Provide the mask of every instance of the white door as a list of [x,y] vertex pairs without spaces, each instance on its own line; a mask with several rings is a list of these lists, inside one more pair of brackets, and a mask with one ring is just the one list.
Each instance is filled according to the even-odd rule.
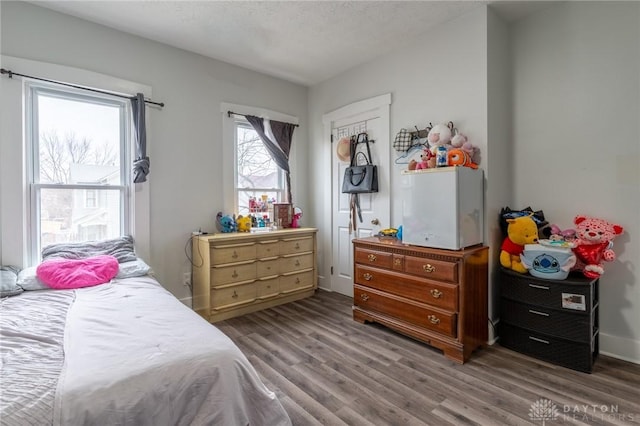
[[[353,256],[352,239],[376,235],[381,229],[390,228],[390,165],[389,161],[390,155],[388,105],[384,108],[378,108],[345,117],[335,117],[331,124],[331,132],[333,137],[332,150],[332,213],[332,259],[331,290],[353,297]],[[345,168],[349,166],[348,162],[340,161],[336,154],[337,142],[341,137],[366,132],[370,141],[372,163],[377,165],[378,172],[379,192],[367,194],[358,194],[362,216],[362,222],[356,217],[351,219],[356,221],[356,231],[350,231],[350,195],[341,192]],[[366,151],[364,144],[358,144],[358,151]]]

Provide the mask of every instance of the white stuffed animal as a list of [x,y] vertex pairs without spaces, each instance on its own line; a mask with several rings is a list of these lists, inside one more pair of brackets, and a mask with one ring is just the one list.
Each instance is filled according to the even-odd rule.
[[431,152],[436,160],[436,167],[443,167],[447,166],[447,151],[452,148],[450,143],[452,135],[452,130],[453,126],[448,126],[444,124],[437,124],[430,130],[427,136],[427,140],[429,144]]
[[451,144],[452,132],[450,127],[444,124],[435,124],[429,132],[427,138],[430,147],[433,154],[436,154],[437,147],[444,146],[447,150],[451,148]]

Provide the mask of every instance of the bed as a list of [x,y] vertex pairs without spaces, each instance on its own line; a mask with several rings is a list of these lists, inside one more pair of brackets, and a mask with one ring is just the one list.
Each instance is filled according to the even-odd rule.
[[[151,276],[139,273],[121,274],[103,284],[74,289],[38,289],[19,277],[16,281],[28,289],[0,300],[0,424],[7,425],[258,425],[291,425],[290,419],[274,393],[267,389],[248,360],[229,338],[175,298]],[[3,293],[7,281],[3,277]]]

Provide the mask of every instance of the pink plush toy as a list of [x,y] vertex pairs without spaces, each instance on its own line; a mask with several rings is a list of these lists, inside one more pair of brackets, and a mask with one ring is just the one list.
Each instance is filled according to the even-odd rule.
[[433,126],[428,133],[427,140],[431,148],[431,152],[435,155],[438,147],[445,147],[447,151],[451,148],[452,131],[450,127],[444,124],[438,124]]
[[578,261],[574,269],[581,270],[584,276],[591,279],[600,277],[604,271],[604,267],[601,261],[606,261],[610,262],[615,260],[615,254],[612,248],[613,245],[612,240],[618,235],[622,234],[623,229],[620,225],[614,224],[602,219],[578,215],[574,220],[576,227],[576,246],[572,249]]
[[416,164],[415,170],[425,169],[430,168],[434,168],[435,166],[435,154],[432,153],[430,149],[425,149],[424,152],[421,157],[421,162]]
[[467,152],[472,158],[476,150],[476,147],[470,143],[465,135],[461,133],[458,133],[452,137],[451,142],[452,147],[461,149],[466,152]]

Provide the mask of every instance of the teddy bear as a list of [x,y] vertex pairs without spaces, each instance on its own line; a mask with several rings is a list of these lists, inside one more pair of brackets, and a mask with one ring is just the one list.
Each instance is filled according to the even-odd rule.
[[415,169],[416,170],[426,169],[435,167],[435,156],[431,151],[430,149],[424,149],[424,153],[421,156],[421,162],[417,163]]
[[527,244],[536,244],[538,241],[538,228],[531,216],[523,216],[511,219],[507,219],[508,224],[507,231],[507,236],[502,243],[500,255],[500,264],[504,267],[520,273],[527,273],[528,270],[522,263],[520,255],[524,252],[524,246]]
[[583,275],[588,278],[593,279],[600,277],[604,271],[602,261],[606,261],[610,262],[615,260],[615,254],[612,248],[613,245],[612,240],[618,235],[622,234],[623,230],[622,226],[611,223],[603,219],[579,215],[574,218],[576,237],[576,246],[572,249],[578,261],[574,269],[582,271]]
[[436,159],[436,167],[447,166],[446,152],[452,147],[450,143],[452,136],[452,128],[444,124],[435,124],[429,131],[427,137],[431,152]]

